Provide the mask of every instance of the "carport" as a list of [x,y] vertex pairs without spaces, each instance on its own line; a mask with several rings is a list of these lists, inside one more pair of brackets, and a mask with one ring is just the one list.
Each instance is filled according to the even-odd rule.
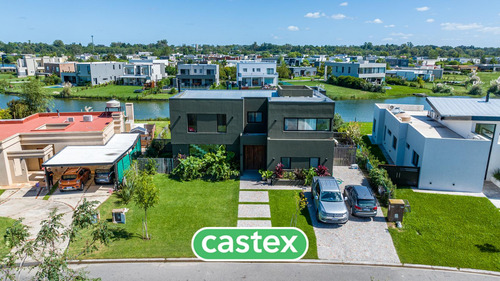
[[[129,167],[132,160],[132,156],[136,153],[141,151],[140,138],[140,134],[115,134],[105,145],[99,146],[67,146],[51,158],[42,164],[43,168],[56,167],[114,167],[116,182],[122,182],[124,171]],[[46,184],[48,184],[47,177],[46,179]]]

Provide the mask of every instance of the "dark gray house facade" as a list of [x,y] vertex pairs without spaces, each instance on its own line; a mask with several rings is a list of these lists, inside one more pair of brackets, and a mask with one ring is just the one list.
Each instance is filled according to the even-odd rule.
[[185,91],[171,98],[169,103],[171,120],[172,146],[174,155],[181,154],[192,154],[198,150],[202,150],[209,145],[225,145],[227,150],[234,152],[239,159],[241,170],[274,169],[277,164],[281,162],[285,165],[285,169],[306,168],[322,165],[327,166],[331,171],[333,164],[333,154],[335,143],[333,138],[332,125],[335,108],[335,102],[322,94],[306,86],[280,86],[277,91],[251,90],[227,90]]

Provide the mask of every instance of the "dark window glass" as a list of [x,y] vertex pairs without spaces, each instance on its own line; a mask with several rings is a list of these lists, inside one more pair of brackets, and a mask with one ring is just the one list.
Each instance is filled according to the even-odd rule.
[[309,159],[310,163],[309,162],[310,167],[314,167],[315,168],[319,166],[320,158],[313,157],[315,158],[311,158]]
[[393,139],[392,146],[395,150],[397,146],[397,138],[394,136]]
[[489,139],[492,139],[495,129],[495,124],[476,124],[475,131],[476,133]]
[[188,124],[188,132],[197,132],[197,116],[194,114],[187,114]]
[[281,163],[285,166],[282,168],[287,169],[291,169],[291,158],[289,157],[281,157]]
[[285,118],[285,131],[294,131],[298,130],[298,119]]
[[412,161],[412,163],[414,166],[418,166],[419,159],[419,155],[413,150]]
[[309,118],[305,119],[305,118],[301,119],[293,118],[285,118],[284,130],[287,131],[331,131],[331,119],[321,119]]
[[406,148],[409,149],[410,147],[410,146],[407,142],[406,144]]
[[247,117],[247,122],[250,123],[262,123],[262,112],[248,112]]
[[391,130],[388,130],[388,135],[391,136],[392,134]]
[[226,133],[227,131],[226,114],[217,114],[217,132],[220,133]]
[[317,119],[316,126],[316,130],[321,131],[330,131],[330,125],[331,119]]

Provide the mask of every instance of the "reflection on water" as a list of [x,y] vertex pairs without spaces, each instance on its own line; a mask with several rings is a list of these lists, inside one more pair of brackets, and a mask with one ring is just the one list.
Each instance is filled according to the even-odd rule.
[[[405,97],[404,98],[392,99],[351,100],[346,100],[336,101],[336,106],[335,111],[341,115],[345,121],[359,121],[368,122],[373,119],[374,103],[386,103],[415,104],[424,105],[426,109],[431,109],[423,97]],[[169,105],[168,101],[130,101],[134,103],[134,113],[136,119],[142,119],[162,117],[169,117]],[[99,100],[83,99],[79,100],[67,99],[54,99],[54,104],[53,111],[57,109],[61,112],[68,112],[83,111],[86,105],[92,107],[94,111],[104,111],[106,100]],[[6,95],[0,95],[0,107],[5,108],[8,101],[18,97]]]

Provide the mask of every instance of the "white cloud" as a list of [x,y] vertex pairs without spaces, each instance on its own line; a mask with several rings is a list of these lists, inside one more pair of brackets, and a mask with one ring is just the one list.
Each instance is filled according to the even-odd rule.
[[427,23],[431,23],[435,21],[434,19],[430,18],[426,20]]
[[383,38],[382,41],[392,41],[395,39],[388,37],[387,38]]
[[398,33],[392,33],[389,35],[396,37],[398,37],[402,39],[407,39],[412,36],[414,35],[410,33],[404,33],[400,32]]
[[321,13],[319,12],[313,12],[315,13],[310,12],[308,13],[303,17],[310,18],[317,18],[321,17]]
[[348,2],[343,2],[338,5],[340,6],[348,6]]
[[271,37],[276,40],[279,39],[281,38],[273,34],[271,34]]
[[383,27],[388,28],[393,28],[396,26],[393,24],[389,24],[391,25],[386,25]]
[[430,8],[426,6],[422,6],[424,7],[419,7],[415,9],[420,12],[428,11]]
[[500,26],[496,27],[483,27],[480,31],[488,33],[499,34],[500,34]]
[[366,23],[370,23],[379,24],[383,23],[383,21],[381,19],[377,18],[372,21],[366,21]]
[[345,19],[347,16],[343,14],[335,14],[331,16],[332,19],[339,20]]
[[483,27],[481,24],[473,23],[468,24],[456,23],[442,23],[441,26],[443,30],[468,30],[479,29]]
[[299,27],[291,25],[290,27],[289,25],[287,29],[290,31],[299,31]]

